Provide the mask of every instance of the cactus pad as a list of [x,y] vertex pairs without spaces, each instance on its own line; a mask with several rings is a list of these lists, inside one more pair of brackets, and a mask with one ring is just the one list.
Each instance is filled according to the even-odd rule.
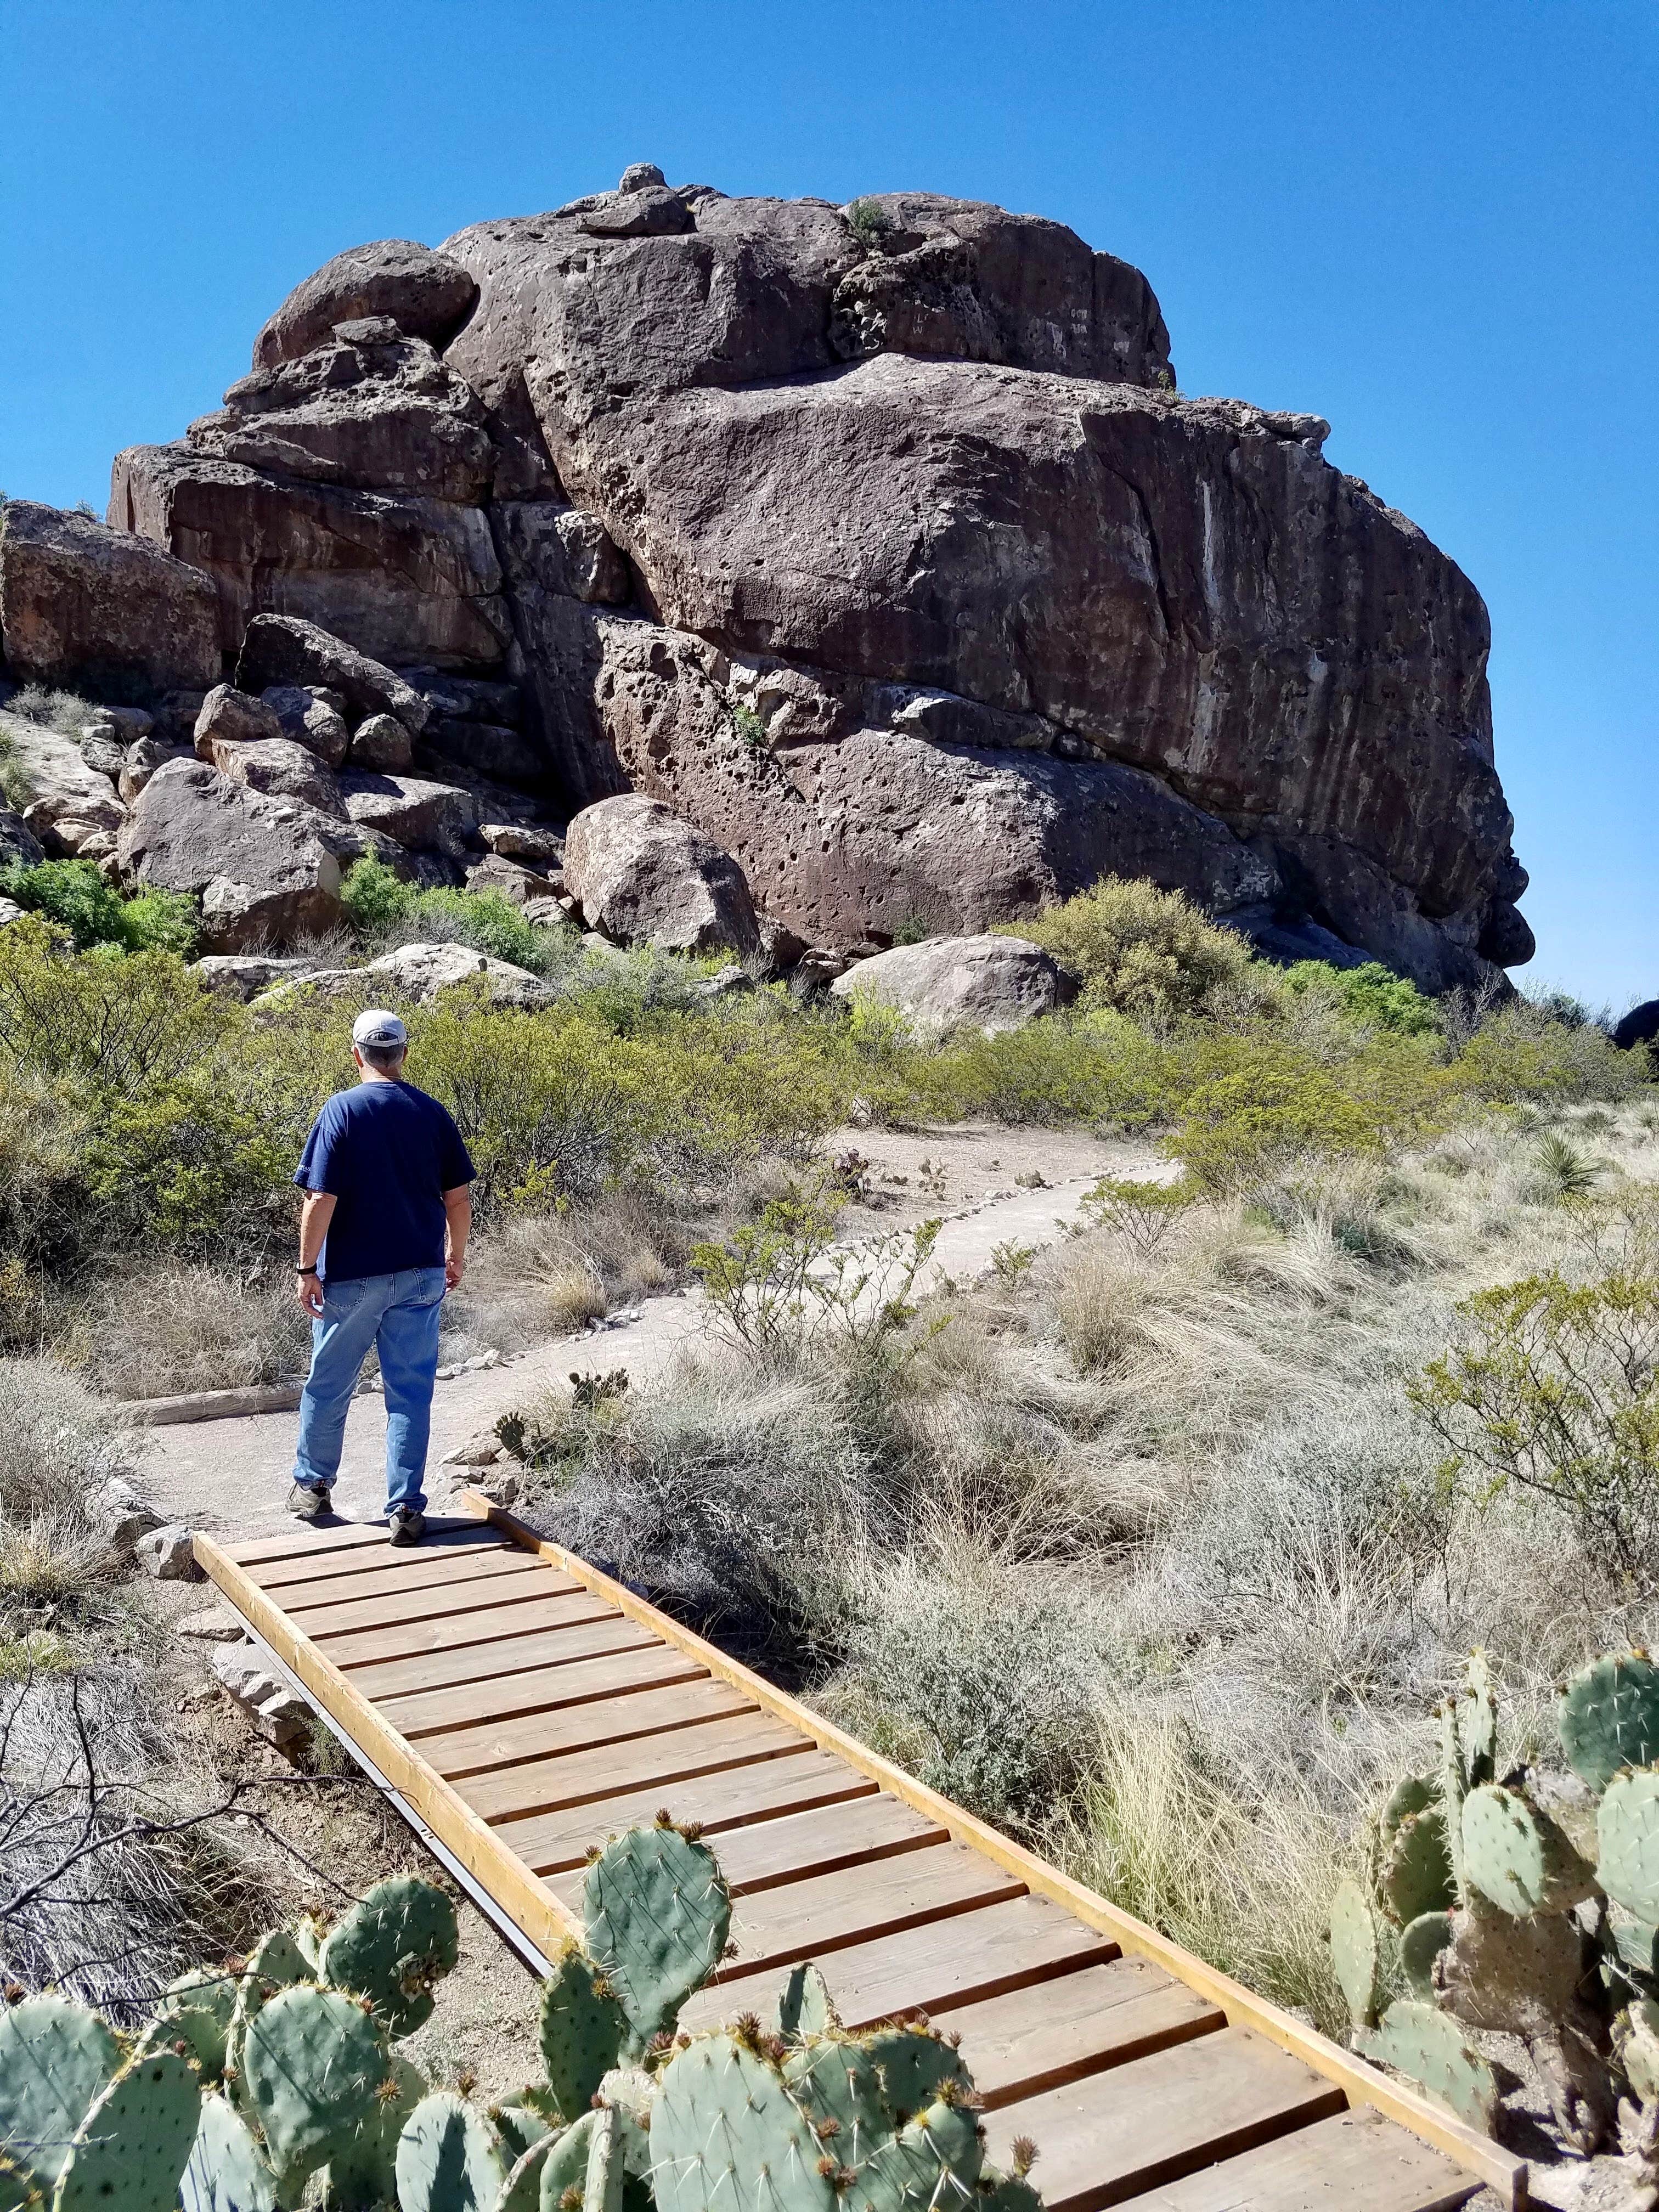
[[423,2097],[405,2122],[398,2142],[395,2161],[398,2201],[404,2212],[492,2212],[508,2178],[498,2135],[483,2113],[453,2093],[440,2091]]
[[1659,1981],[1659,1927],[1635,1917],[1620,1906],[1609,1902],[1607,1918],[1607,1931],[1614,1956],[1626,1972],[1649,1981]]
[[1433,1971],[1436,1960],[1451,1940],[1452,1914],[1448,1911],[1425,1912],[1412,1921],[1402,1932],[1399,1944],[1399,1958],[1401,1972],[1410,1995],[1424,2002],[1431,2002],[1434,1995]]
[[1498,2103],[1498,2086],[1491,2067],[1465,2045],[1455,2022],[1430,2005],[1406,1999],[1390,2006],[1379,2027],[1357,2039],[1364,2055],[1416,2081],[1426,2093],[1478,2130],[1490,2134]]
[[779,1993],[774,2009],[774,2024],[778,2033],[787,2040],[799,2040],[839,2030],[841,2023],[823,1977],[815,1965],[808,1961],[793,1966]]
[[541,2112],[527,2103],[515,2102],[490,2109],[489,2115],[502,2139],[504,2150],[509,2160],[520,2160],[535,2143],[550,2138],[554,2131],[553,2124]]
[[1378,1817],[1383,1834],[1391,1838],[1405,1820],[1438,1804],[1440,1790],[1437,1777],[1425,1775],[1409,1775],[1402,1778],[1386,1802]]
[[1466,1881],[1508,1913],[1519,1916],[1565,1911],[1594,1893],[1594,1874],[1553,1820],[1518,1791],[1488,1783],[1472,1790],[1464,1802],[1462,1817],[1463,1869]]
[[53,2212],[100,2212],[113,2203],[124,2212],[173,2212],[198,2129],[202,2103],[199,2074],[193,2063],[168,2050],[138,2056],[118,2073],[84,2116],[61,2174],[53,2200]]
[[852,2212],[958,2212],[973,2203],[982,2160],[982,2147],[974,2115],[959,2105],[939,2102],[922,2111],[902,2132],[884,2141],[860,2168],[843,2200]]
[[552,2138],[540,2174],[540,2212],[559,2212],[562,2200],[570,2191],[585,2191],[589,2147],[597,2121],[597,2113],[590,2109],[561,2134]]
[[1378,1879],[1381,1901],[1396,1926],[1403,1927],[1425,1913],[1448,1911],[1455,1901],[1456,1893],[1443,1814],[1437,1804],[1407,1815],[1397,1825]]
[[240,1983],[227,1972],[197,1970],[179,1976],[167,1990],[158,2011],[158,2021],[169,2039],[178,2035],[187,2041],[205,2079],[216,2080],[223,2072],[227,2058],[227,2039],[236,2010]]
[[319,1963],[320,1979],[328,1985],[366,1997],[389,2033],[401,2038],[422,2025],[433,2011],[433,1984],[453,1968],[459,1954],[459,1931],[454,1904],[441,1890],[414,1875],[403,1875],[381,1881],[333,1928],[322,1945]]
[[791,2097],[779,2072],[767,2060],[728,2034],[714,2034],[697,2039],[678,2052],[661,2075],[649,2135],[658,2212],[833,2212],[838,2198],[821,2165],[834,2166]]
[[1646,1999],[1636,2001],[1614,2021],[1613,2032],[1613,2052],[1636,2096],[1647,2105],[1659,2100],[1659,2004]]
[[1384,1996],[1381,1946],[1376,1918],[1358,1885],[1350,1878],[1340,1883],[1332,1901],[1330,1937],[1333,1968],[1347,2002],[1352,2021],[1358,2028],[1374,2026]]
[[[885,2102],[880,2070],[868,2039],[830,2034],[788,2052],[782,2063],[784,2081],[820,2138],[831,2146],[837,2161],[844,2166],[857,2167],[892,2130],[894,2124]],[[825,2123],[834,2123],[834,2136],[825,2135]]]
[[621,2212],[625,2171],[621,2140],[622,2116],[611,2108],[597,2111],[590,2138],[583,2198],[583,2212]]
[[179,2186],[179,2212],[275,2212],[275,2181],[261,2158],[249,2130],[223,2094],[215,2093],[202,2098],[197,2133]]
[[1002,2175],[987,2168],[982,2174],[975,2200],[980,2212],[1043,2212],[1042,2200],[1032,2185],[1022,2175]]
[[554,2145],[554,2136],[550,2133],[527,2145],[509,2169],[495,2212],[538,2212],[543,2172],[547,2159]]
[[656,2094],[656,2081],[642,2069],[617,2069],[605,2076],[597,2094],[597,2102],[617,2111],[623,2124],[619,2135],[628,2173],[640,2179],[648,2179],[650,2170],[648,2130]]
[[426,2084],[417,2069],[399,2054],[392,2054],[387,2075],[377,2088],[370,2113],[344,2142],[330,2154],[327,2170],[330,2212],[365,2212],[366,2208],[395,2204],[397,2198],[395,2158],[401,2130],[425,2093]]
[[656,2033],[673,2030],[681,2004],[712,1975],[726,1948],[730,1923],[730,1898],[712,1851],[660,1821],[613,1838],[588,1867],[584,1887],[584,1911],[588,1952],[623,2006],[629,2030],[622,2057],[636,2059]]
[[1477,1900],[1451,1917],[1451,1942],[1440,1957],[1436,1974],[1443,2009],[1469,2027],[1529,2036],[1551,2035],[1579,2008],[1579,1985],[1583,1975],[1583,1942],[1577,1922],[1566,1912],[1518,1917]]
[[389,2074],[390,2057],[376,2025],[360,2003],[347,1995],[301,1984],[280,1990],[250,2021],[244,2039],[242,2085],[258,2118],[280,2185],[290,2185],[348,2147],[368,2124],[376,2108],[376,2093]]
[[1602,1790],[1622,1768],[1650,1766],[1659,1761],[1659,1664],[1642,1652],[1600,1659],[1569,1681],[1560,1704],[1559,1727],[1563,1747],[1572,1769],[1592,1790]]
[[878,2065],[884,2104],[891,2124],[896,2128],[938,2101],[947,2083],[968,2090],[972,2086],[954,2047],[928,2027],[900,2026],[877,2031],[866,2039],[866,2046]]
[[1646,1769],[1616,1776],[1605,1791],[1598,1813],[1599,1860],[1596,1875],[1607,1896],[1645,1923],[1659,1923],[1659,1771]]
[[[0,2009],[0,2145],[21,2172],[48,2194],[62,2170],[70,2142],[89,2107],[102,2094],[120,2064],[120,2048],[110,2030],[89,2009],[57,1996],[36,1996]],[[0,2175],[0,2195],[6,2193],[19,2177]]]
[[581,1950],[573,1942],[556,1958],[541,1999],[540,2039],[548,2087],[558,2112],[568,2123],[586,2111],[603,2077],[616,2066],[629,2027],[622,2006]]

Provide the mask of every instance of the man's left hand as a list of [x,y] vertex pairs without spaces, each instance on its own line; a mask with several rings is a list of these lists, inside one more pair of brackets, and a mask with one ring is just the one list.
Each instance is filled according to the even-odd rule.
[[303,1310],[313,1318],[320,1318],[324,1309],[324,1288],[315,1274],[307,1273],[296,1276],[296,1297]]
[[464,1258],[450,1256],[445,1261],[446,1288],[452,1291],[459,1288],[464,1277],[465,1264]]

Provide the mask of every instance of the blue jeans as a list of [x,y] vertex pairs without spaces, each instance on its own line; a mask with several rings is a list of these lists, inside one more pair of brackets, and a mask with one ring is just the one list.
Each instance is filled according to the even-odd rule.
[[446,1271],[439,1267],[325,1284],[323,1315],[313,1318],[312,1364],[302,1396],[294,1481],[313,1488],[331,1486],[337,1474],[347,1413],[370,1346],[378,1347],[386,1410],[386,1486],[388,1510],[399,1506],[420,1511],[425,1504],[422,1484],[428,1440]]

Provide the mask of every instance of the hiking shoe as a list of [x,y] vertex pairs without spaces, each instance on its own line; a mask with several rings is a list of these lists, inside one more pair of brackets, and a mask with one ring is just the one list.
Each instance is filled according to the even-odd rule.
[[390,1516],[390,1542],[395,1546],[412,1546],[420,1542],[425,1532],[425,1516],[420,1510],[401,1506],[393,1510]]
[[287,1510],[297,1517],[314,1522],[329,1516],[331,1511],[331,1490],[326,1486],[313,1486],[295,1481],[291,1487],[287,1502]]

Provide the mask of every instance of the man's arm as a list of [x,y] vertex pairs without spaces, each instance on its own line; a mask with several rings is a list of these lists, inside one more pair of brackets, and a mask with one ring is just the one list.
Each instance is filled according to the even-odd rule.
[[322,1191],[307,1191],[301,1212],[300,1240],[296,1293],[302,1308],[313,1317],[321,1316],[323,1309],[323,1289],[314,1271],[337,1202],[336,1194]]
[[450,1290],[459,1286],[465,1273],[465,1255],[471,1220],[470,1187],[463,1184],[442,1194],[447,1221],[446,1285]]

